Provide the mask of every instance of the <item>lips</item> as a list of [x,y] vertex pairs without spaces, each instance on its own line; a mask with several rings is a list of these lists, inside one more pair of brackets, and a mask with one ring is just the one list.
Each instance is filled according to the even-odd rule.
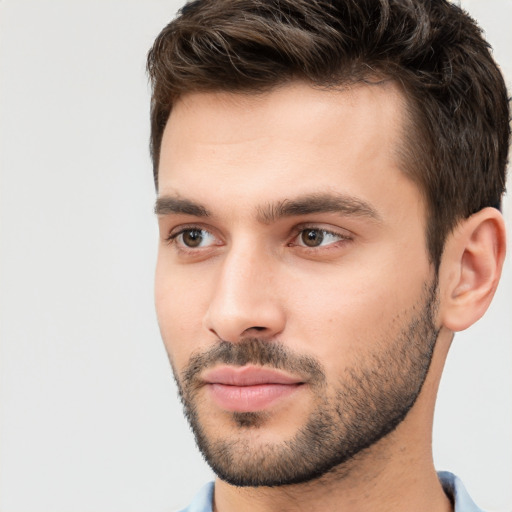
[[222,409],[234,412],[255,412],[264,410],[289,397],[305,383],[299,379],[276,370],[251,366],[237,367],[223,366],[209,370],[203,374],[203,380],[213,401]]

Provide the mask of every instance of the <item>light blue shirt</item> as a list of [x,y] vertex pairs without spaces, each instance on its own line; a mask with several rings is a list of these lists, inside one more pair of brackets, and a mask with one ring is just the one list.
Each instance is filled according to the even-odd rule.
[[[461,480],[456,476],[449,472],[439,472],[438,474],[444,490],[454,503],[454,512],[483,512],[472,500],[465,488]],[[214,487],[214,483],[210,482],[203,487],[194,498],[191,504],[180,512],[212,512],[212,506]]]

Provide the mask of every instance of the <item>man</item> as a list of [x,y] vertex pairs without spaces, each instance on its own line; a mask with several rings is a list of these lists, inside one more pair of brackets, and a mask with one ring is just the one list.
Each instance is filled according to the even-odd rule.
[[496,290],[505,253],[505,231],[500,209],[510,135],[507,91],[478,28],[461,9],[443,0],[216,0],[187,3],[179,16],[161,32],[149,54],[148,67],[153,86],[151,144],[158,198],[156,204],[161,238],[156,275],[156,304],[159,323],[186,413],[201,451],[219,478],[200,492],[188,511],[371,511],[478,511],[455,475],[435,472],[431,452],[432,419],[439,380],[454,333],[470,326],[485,312]]

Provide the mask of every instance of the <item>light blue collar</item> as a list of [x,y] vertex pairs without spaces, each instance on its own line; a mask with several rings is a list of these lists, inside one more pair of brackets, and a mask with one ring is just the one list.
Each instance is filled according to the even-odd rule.
[[[450,498],[454,504],[454,512],[483,512],[473,501],[467,492],[461,480],[456,476],[449,472],[443,471],[438,473],[439,478],[445,492]],[[180,512],[212,512],[212,508],[214,488],[214,483],[211,482],[207,484],[198,492],[189,506]]]

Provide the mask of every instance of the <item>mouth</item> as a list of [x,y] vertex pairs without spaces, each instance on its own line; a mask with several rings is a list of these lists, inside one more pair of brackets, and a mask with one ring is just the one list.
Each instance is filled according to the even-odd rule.
[[202,379],[213,402],[222,409],[232,412],[255,412],[262,411],[288,398],[299,390],[306,383],[298,378],[274,369],[252,366],[237,367],[223,366],[209,370],[203,374]]

